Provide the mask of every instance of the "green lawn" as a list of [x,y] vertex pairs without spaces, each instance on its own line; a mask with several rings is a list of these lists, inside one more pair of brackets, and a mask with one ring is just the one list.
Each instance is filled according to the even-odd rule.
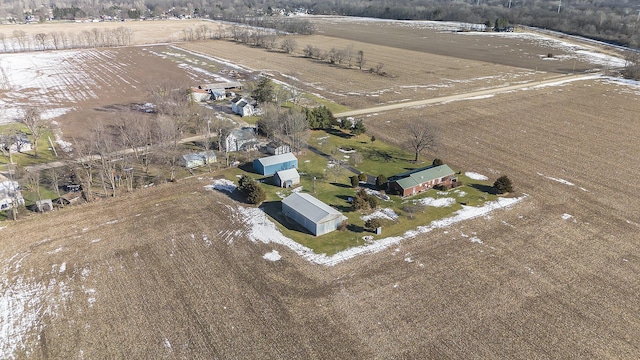
[[[280,188],[271,184],[271,176],[266,177],[252,172],[250,164],[224,171],[224,176],[237,183],[238,177],[244,174],[261,181],[268,197],[261,207],[272,218],[284,235],[312,249],[317,253],[324,253],[331,255],[351,247],[365,244],[362,236],[375,234],[363,229],[365,221],[360,218],[373,211],[352,211],[348,199],[356,195],[357,190],[350,186],[349,176],[354,174],[345,169],[337,178],[327,167],[327,159],[307,149],[305,154],[298,156],[302,191],[310,193],[323,202],[337,209],[347,216],[349,225],[347,231],[336,231],[316,238],[298,225],[288,222],[281,214],[281,199],[291,194],[291,190]],[[463,175],[457,175],[464,185],[455,189],[444,191],[430,190],[406,199],[396,196],[391,196],[389,201],[378,200],[378,209],[389,208],[399,215],[397,221],[383,220],[383,235],[378,237],[400,236],[409,230],[428,224],[435,220],[451,216],[465,204],[469,206],[481,206],[488,201],[494,200],[498,197],[488,192],[491,186],[488,182],[473,180]],[[340,146],[349,146],[364,154],[362,163],[357,168],[371,174],[383,173],[388,176],[418,167],[411,163],[411,155],[378,141],[372,142],[363,136],[361,141],[355,138],[348,139],[321,131],[313,131],[310,140],[311,144],[326,150]],[[406,204],[428,197],[436,199],[443,198],[452,198],[456,201],[448,207],[428,207],[412,216],[402,210]]]
[[[337,130],[328,133],[322,130],[311,131],[311,136],[309,140],[309,145],[315,147],[322,152],[330,154],[335,158],[343,161],[361,171],[368,174],[375,176],[382,174],[388,177],[408,170],[426,166],[428,164],[421,164],[417,165],[413,163],[413,154],[409,153],[378,140],[372,142],[368,135],[352,136],[348,133]],[[361,162],[354,161],[359,157]]]
[[[33,150],[22,153],[13,153],[12,158],[13,162],[18,164],[21,166],[26,166],[51,162],[57,160],[57,159],[48,141],[48,137],[51,137],[52,141],[54,140],[54,134],[51,132],[47,132],[39,139],[38,146],[38,157],[35,157],[35,153]],[[25,126],[21,124],[10,124],[8,125],[0,126],[0,134],[7,133],[14,131],[20,131],[26,134],[29,140],[33,141],[31,134]],[[0,154],[0,165],[4,165],[9,164],[9,157]]]
[[329,109],[333,113],[339,113],[351,110],[351,108],[335,103],[329,100],[309,93],[306,93],[302,96],[306,99],[316,103],[321,106],[323,105]]

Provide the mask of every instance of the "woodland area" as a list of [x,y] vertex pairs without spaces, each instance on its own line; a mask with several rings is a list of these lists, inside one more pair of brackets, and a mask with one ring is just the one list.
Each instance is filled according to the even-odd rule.
[[[282,28],[285,22],[277,20],[279,15],[289,15],[293,13],[328,14],[396,19],[460,21],[475,23],[495,23],[497,19],[505,19],[511,24],[532,26],[554,30],[633,47],[640,45],[640,8],[635,0],[398,0],[391,1],[383,0],[329,0],[320,2],[307,0],[282,0],[278,1],[258,0],[239,0],[199,1],[179,0],[175,1],[157,0],[113,2],[108,1],[94,2],[81,0],[73,2],[43,1],[41,5],[19,1],[5,1],[0,9],[0,18],[21,22],[23,18],[20,13],[37,21],[47,21],[53,19],[93,18],[108,17],[112,19],[176,17],[206,17],[238,22],[258,23],[262,26]],[[297,23],[293,32],[308,33],[311,29],[305,27],[297,29],[302,23]]]

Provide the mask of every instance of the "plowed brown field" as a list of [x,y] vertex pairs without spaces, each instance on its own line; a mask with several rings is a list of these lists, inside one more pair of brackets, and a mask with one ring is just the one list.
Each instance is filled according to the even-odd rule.
[[[529,196],[515,207],[424,234],[381,252],[358,257],[332,267],[313,265],[283,246],[250,242],[246,237],[248,224],[231,209],[239,205],[224,193],[204,191],[207,180],[192,179],[143,190],[120,198],[71,208],[0,225],[0,320],[8,321],[2,350],[27,358],[346,358],[377,359],[516,358],[520,359],[601,358],[636,359],[640,354],[640,199],[638,96],[640,89],[601,78],[498,94],[491,97],[400,110],[363,117],[369,134],[404,147],[410,122],[429,120],[439,128],[439,147],[422,158],[439,157],[456,169],[477,172],[494,178],[506,173],[513,181],[517,192]],[[396,48],[398,59],[417,56],[430,66],[415,61],[415,78],[409,70],[411,61],[384,62],[395,78],[384,78],[277,53],[271,53],[226,42],[186,44],[185,47],[242,63],[252,69],[296,76],[295,84],[352,107],[378,103],[348,92],[373,93],[395,88],[381,96],[397,99],[429,96],[428,90],[417,89],[414,97],[400,89],[403,84],[424,84],[445,77],[462,81],[489,76],[488,80],[444,88],[442,95],[498,85],[505,76],[533,80],[533,72],[514,67]],[[297,40],[337,45],[354,41],[331,38],[325,34]],[[261,257],[275,248],[283,259],[270,262]],[[355,45],[375,54],[378,45],[359,43]],[[376,56],[388,56],[389,47],[383,47]]]

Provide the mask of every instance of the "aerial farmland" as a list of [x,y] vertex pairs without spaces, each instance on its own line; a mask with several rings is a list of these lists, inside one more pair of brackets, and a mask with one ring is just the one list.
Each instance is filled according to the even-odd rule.
[[[125,46],[56,50],[8,51],[0,55],[0,126],[14,126],[25,106],[39,105],[43,119],[55,122],[51,140],[69,159],[79,158],[80,139],[88,137],[96,124],[114,124],[134,106],[150,103],[150,89],[162,83],[185,86],[234,81],[248,83],[264,76],[295,94],[304,106],[327,106],[336,117],[362,120],[367,133],[347,139],[318,130],[310,131],[307,150],[299,155],[302,186],[297,191],[266,186],[268,199],[258,207],[238,198],[238,179],[249,172],[241,166],[219,166],[169,182],[144,183],[137,190],[78,205],[0,222],[0,358],[379,358],[636,358],[640,352],[640,257],[638,181],[640,83],[618,77],[625,55],[601,44],[524,29],[510,33],[459,31],[461,24],[310,16],[318,31],[314,35],[286,35],[298,44],[294,51],[267,50],[228,39],[183,41],[184,30],[204,25],[223,33],[233,27],[227,23],[192,21],[133,22],[131,43]],[[436,158],[444,160],[466,184],[464,188],[428,192],[412,199],[379,197],[377,208],[365,213],[349,212],[349,170],[336,171],[335,159],[372,176],[395,174],[430,164]],[[311,192],[347,214],[352,228],[316,237],[286,225],[277,214],[280,199],[294,191]],[[438,130],[436,145],[421,152],[415,164],[409,140],[412,124],[426,121]],[[307,46],[329,52],[333,48],[360,51],[367,64],[334,64],[304,55]],[[489,192],[492,183],[504,174],[512,180],[515,189],[505,196]],[[361,228],[367,219],[383,219],[381,235]],[[215,116],[234,118],[245,127],[251,120],[235,118],[217,104]],[[422,213],[409,213],[409,201],[420,201]],[[104,25],[75,23],[79,31]],[[358,151],[365,157],[361,163],[353,161]]]

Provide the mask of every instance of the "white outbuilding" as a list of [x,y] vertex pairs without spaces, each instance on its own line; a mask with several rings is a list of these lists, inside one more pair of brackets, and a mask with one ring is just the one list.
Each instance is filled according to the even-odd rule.
[[334,231],[348,218],[343,214],[317,199],[309,194],[296,192],[282,200],[282,211],[285,216],[299,224],[311,232],[313,235],[318,236]]
[[279,187],[288,188],[292,187],[295,185],[300,183],[300,176],[296,168],[290,168],[292,169],[283,170],[276,172],[274,176],[274,184]]

